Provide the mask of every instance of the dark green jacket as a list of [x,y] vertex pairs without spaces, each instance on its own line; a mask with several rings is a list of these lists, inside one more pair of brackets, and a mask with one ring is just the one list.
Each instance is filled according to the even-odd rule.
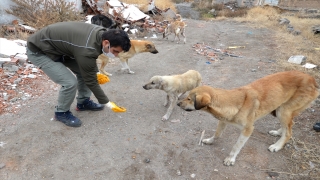
[[97,57],[102,53],[102,42],[101,35],[106,29],[100,26],[90,24],[82,22],[62,22],[50,25],[38,31],[34,34],[29,37],[27,43],[28,48],[33,52],[38,52],[46,54],[50,58],[55,61],[60,61],[62,56],[65,56],[64,61],[76,61],[80,69],[81,75],[89,89],[93,92],[94,95],[98,100],[100,104],[104,104],[109,102],[108,98],[105,94],[98,83],[96,73],[98,72],[98,68],[96,62]]

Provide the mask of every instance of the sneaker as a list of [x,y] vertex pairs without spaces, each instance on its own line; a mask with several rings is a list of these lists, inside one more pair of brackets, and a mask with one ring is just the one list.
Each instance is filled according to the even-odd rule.
[[81,104],[77,104],[76,110],[79,111],[83,111],[88,110],[97,111],[102,110],[104,109],[104,105],[96,103],[95,104],[92,100],[91,101],[89,97],[88,99],[87,99]]
[[73,114],[69,111],[65,111],[67,112],[55,112],[55,118],[56,120],[61,122],[68,126],[73,127],[80,127],[82,123],[77,117],[73,116]]
[[313,128],[316,132],[320,132],[320,122],[316,123],[313,127]]

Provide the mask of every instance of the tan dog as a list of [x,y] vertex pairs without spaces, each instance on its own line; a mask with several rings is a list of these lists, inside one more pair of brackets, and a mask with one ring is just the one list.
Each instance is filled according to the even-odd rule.
[[163,38],[167,38],[168,40],[168,36],[172,33],[174,33],[175,37],[174,36],[173,42],[175,41],[176,37],[178,37],[178,41],[177,43],[181,42],[180,41],[180,33],[184,38],[184,43],[186,43],[185,29],[186,25],[185,22],[184,22],[180,20],[175,20],[177,21],[174,21],[167,25],[163,34]]
[[211,113],[219,122],[214,136],[210,138],[201,140],[206,144],[212,144],[215,138],[220,137],[227,124],[231,124],[236,126],[241,129],[241,134],[229,155],[224,161],[225,166],[234,165],[236,157],[239,152],[252,133],[254,128],[254,122],[258,119],[263,117],[270,113],[280,119],[281,129],[269,131],[269,134],[276,136],[282,135],[279,140],[268,148],[272,152],[276,152],[283,148],[286,142],[290,139],[292,134],[293,118],[309,106],[312,101],[316,99],[319,94],[318,87],[314,78],[308,75],[298,71],[288,71],[270,75],[255,81],[245,86],[230,90],[219,89],[207,86],[202,86],[191,90],[187,98],[177,104],[186,111],[201,110]]
[[165,106],[169,105],[169,101],[171,102],[166,114],[162,117],[162,120],[168,120],[179,97],[180,96],[190,90],[200,85],[202,79],[200,73],[194,70],[190,70],[185,73],[180,75],[166,76],[153,76],[148,83],[143,86],[143,88],[147,90],[152,89],[159,89],[164,91],[168,94],[167,95],[164,105]]
[[[150,41],[140,40],[130,40],[131,44],[131,48],[127,52],[123,52],[123,51],[118,54],[118,59],[119,57],[122,66],[121,70],[123,71],[127,71],[129,74],[133,74],[134,72],[130,70],[130,68],[128,65],[128,60],[136,54],[140,53],[149,52],[154,54],[158,53],[158,51],[155,47],[154,43]],[[104,70],[105,67],[109,61],[109,58],[103,54],[101,54],[97,59],[97,63],[101,63],[101,65],[99,69],[100,73],[110,76],[112,76],[113,75],[109,73]]]

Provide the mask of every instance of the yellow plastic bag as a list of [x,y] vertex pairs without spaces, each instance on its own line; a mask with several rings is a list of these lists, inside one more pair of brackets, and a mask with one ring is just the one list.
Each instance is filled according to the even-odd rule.
[[112,105],[112,109],[111,107],[112,111],[117,112],[126,112],[126,109],[123,107],[117,106],[115,103],[111,102],[110,102]]
[[109,77],[103,74],[99,73],[97,75],[97,79],[99,84],[104,84],[110,81]]

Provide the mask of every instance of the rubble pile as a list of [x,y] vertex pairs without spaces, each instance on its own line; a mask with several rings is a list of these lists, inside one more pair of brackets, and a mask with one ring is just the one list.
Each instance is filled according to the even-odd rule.
[[[149,36],[150,33],[163,33],[166,26],[168,25],[169,21],[173,20],[176,16],[175,12],[168,8],[164,10],[161,10],[154,5],[154,0],[151,0],[148,5],[145,13],[139,10],[138,5],[127,4],[117,0],[108,1],[104,0],[83,0],[82,2],[84,9],[85,13],[89,15],[87,18],[90,19],[94,15],[102,14],[111,19],[115,22],[117,27],[124,30],[130,34],[134,34],[138,36]],[[90,23],[89,19],[88,23]]]
[[[21,108],[27,107],[26,102],[29,99],[41,95],[45,91],[49,89],[54,89],[56,85],[48,81],[48,76],[43,76],[43,72],[32,64],[27,61],[25,50],[25,46],[26,42],[21,40],[10,41],[2,38],[0,38],[1,51],[0,52],[0,114],[7,112],[17,112]],[[12,53],[16,55],[8,55]],[[21,53],[22,50],[25,53]],[[20,53],[13,53],[18,52]]]

